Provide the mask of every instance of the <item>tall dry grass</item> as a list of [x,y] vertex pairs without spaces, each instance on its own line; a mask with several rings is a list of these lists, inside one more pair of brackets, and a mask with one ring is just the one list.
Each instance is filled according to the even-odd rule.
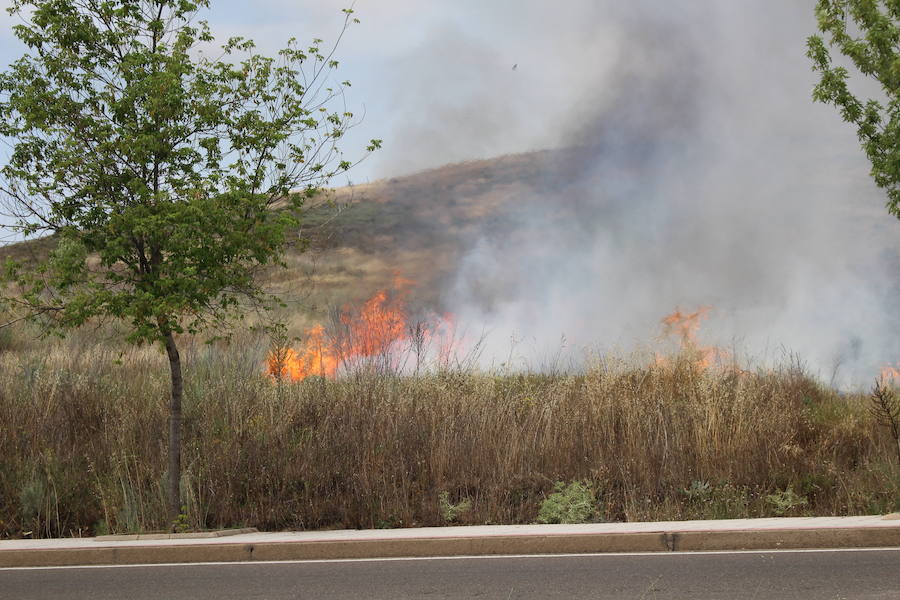
[[[557,482],[586,481],[597,493],[597,515],[607,521],[768,516],[779,514],[831,515],[888,512],[900,509],[900,468],[894,459],[891,436],[870,417],[866,394],[841,394],[822,385],[793,364],[772,372],[701,371],[685,356],[663,366],[641,366],[634,361],[601,359],[579,374],[481,373],[463,368],[413,377],[361,372],[335,381],[314,378],[295,384],[274,382],[261,374],[267,341],[247,336],[227,346],[189,346],[186,351],[184,482],[187,521],[194,527],[256,526],[262,529],[419,526],[455,523],[525,523],[535,521],[542,501]],[[85,336],[49,345],[21,339],[0,351],[0,536],[56,536],[158,529],[166,527],[164,481],[168,379],[164,357],[154,349],[123,349]],[[466,507],[448,516],[447,504]]]

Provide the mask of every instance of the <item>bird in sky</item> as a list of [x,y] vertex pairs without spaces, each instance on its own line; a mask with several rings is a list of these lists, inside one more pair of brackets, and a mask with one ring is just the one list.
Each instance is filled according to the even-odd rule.
[[517,63],[513,65],[512,68],[513,71],[517,70],[517,65],[518,67]]

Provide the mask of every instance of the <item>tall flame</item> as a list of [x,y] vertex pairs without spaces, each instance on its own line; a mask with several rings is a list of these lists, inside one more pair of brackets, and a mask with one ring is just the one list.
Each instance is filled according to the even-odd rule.
[[392,290],[383,289],[378,291],[357,310],[345,306],[329,331],[320,323],[305,332],[305,341],[298,352],[291,348],[272,350],[267,359],[267,373],[276,378],[288,378],[295,382],[310,376],[334,377],[342,367],[350,367],[373,361],[382,366],[398,368],[397,351],[404,341],[415,347],[412,351],[421,353],[424,346],[436,339],[439,345],[438,351],[440,360],[446,360],[453,347],[453,319],[451,315],[432,317],[429,322],[410,325],[405,302],[406,290],[414,283],[396,275]]
[[[706,318],[712,307],[708,306],[702,306],[693,312],[684,312],[678,307],[671,313],[662,319],[663,337],[677,337],[681,352],[691,357],[695,365],[701,369],[705,369],[727,358],[728,352],[716,346],[702,346],[698,343],[697,334],[702,320]],[[671,363],[665,356],[657,355],[656,364],[660,366],[667,366]]]

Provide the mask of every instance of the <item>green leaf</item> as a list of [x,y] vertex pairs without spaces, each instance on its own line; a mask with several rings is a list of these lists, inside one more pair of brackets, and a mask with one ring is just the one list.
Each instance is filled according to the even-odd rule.
[[[843,119],[856,127],[861,146],[872,166],[871,174],[875,183],[886,191],[888,197],[887,206],[890,213],[900,219],[900,103],[900,3],[895,0],[818,0],[815,11],[821,36],[810,36],[807,41],[807,54],[820,78],[812,93],[813,100],[835,106]],[[871,78],[879,83],[887,102],[859,98],[850,90],[851,74],[845,67],[834,67],[830,48],[847,57],[860,76]]]

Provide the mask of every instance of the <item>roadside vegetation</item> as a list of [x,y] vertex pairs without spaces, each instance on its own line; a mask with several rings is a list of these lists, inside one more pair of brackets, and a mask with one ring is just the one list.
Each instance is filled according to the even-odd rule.
[[[186,369],[182,528],[255,526],[261,529],[366,528],[462,524],[689,519],[882,513],[900,510],[900,466],[890,428],[872,410],[872,398],[867,393],[840,393],[815,380],[794,360],[773,371],[700,368],[688,353],[656,364],[639,356],[623,358],[599,357],[580,373],[487,373],[462,365],[412,377],[364,368],[336,379],[310,377],[300,382],[276,381],[263,373],[269,339],[248,334],[212,346],[184,340]],[[165,529],[168,525],[165,468],[168,371],[165,359],[155,348],[126,346],[103,328],[80,330],[64,341],[36,341],[23,329],[5,330],[0,338],[0,537],[65,536]]]
[[[315,76],[338,66],[331,56],[290,43],[277,70],[242,39],[227,42],[225,52],[249,52],[239,70],[229,63],[193,62],[187,48],[212,39],[204,24],[194,30],[192,13],[209,2],[157,2],[158,12],[65,4],[71,11],[88,10],[79,36],[61,35],[75,20],[52,1],[15,0],[12,13],[34,6],[37,18],[16,32],[33,46],[52,49],[18,61],[0,78],[2,134],[21,142],[3,173],[12,213],[27,219],[12,230],[40,238],[0,248],[7,298],[20,312],[0,313],[0,539],[250,526],[266,530],[432,526],[452,524],[553,523],[883,513],[900,510],[900,392],[884,377],[870,393],[836,391],[809,374],[793,356],[773,370],[709,365],[683,324],[683,353],[672,356],[598,356],[574,372],[480,371],[473,360],[447,361],[409,373],[369,351],[335,378],[266,375],[271,336],[247,332],[207,345],[194,336],[228,330],[246,298],[267,306],[272,291],[285,301],[276,320],[262,317],[282,353],[276,373],[288,373],[289,331],[298,332],[329,318],[328,307],[362,303],[369,291],[401,273],[406,286],[417,285],[416,304],[440,309],[440,289],[486,222],[502,229],[525,198],[565,187],[577,148],[476,161],[322,194],[318,190],[350,167],[333,145],[354,122],[349,112],[324,113],[318,121],[299,81],[303,62],[312,60]],[[883,14],[872,2],[819,0],[817,14],[823,37],[809,38],[809,55],[822,78],[813,98],[839,107],[844,119],[856,125],[876,183],[888,192],[890,212],[898,216],[896,61],[886,49],[898,36],[894,4]],[[833,66],[826,41],[881,83],[890,106],[850,96],[845,69]],[[567,222],[580,211],[578,189],[548,212],[546,228]],[[97,61],[124,82],[120,98],[91,85]],[[872,52],[846,32],[846,14],[870,33]],[[122,176],[108,165],[142,165],[143,180]],[[24,192],[36,189],[62,200],[46,207]],[[418,328],[387,340],[424,340]],[[256,105],[284,111],[267,123]],[[202,141],[183,130],[199,123]],[[221,107],[235,105],[250,112],[232,114]],[[135,56],[115,62],[124,46]],[[236,149],[238,163],[221,162]],[[107,36],[111,16],[120,29]]]

